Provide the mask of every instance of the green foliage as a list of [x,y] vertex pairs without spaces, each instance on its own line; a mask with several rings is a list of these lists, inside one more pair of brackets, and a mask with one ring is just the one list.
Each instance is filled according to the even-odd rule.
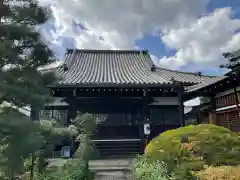
[[80,135],[81,134],[89,134],[91,135],[96,129],[97,125],[95,121],[95,119],[94,119],[92,114],[85,113],[81,115],[78,112],[78,115],[74,121],[73,122],[75,125]]
[[97,153],[94,145],[91,140],[89,136],[85,135],[81,135],[83,136],[80,139],[80,144],[77,150],[74,155],[74,157],[82,159],[83,159],[87,164],[89,160],[93,159],[96,155]]
[[3,173],[8,177],[13,177],[17,174],[21,173],[24,169],[24,159],[28,158],[32,152],[38,151],[44,143],[44,139],[41,135],[38,130],[38,126],[30,121],[24,117],[18,116],[19,114],[13,111],[9,110],[8,113],[4,113],[0,114],[0,145],[1,143],[0,150],[0,168]]
[[65,137],[69,138],[77,134],[77,132],[72,129],[71,129],[67,127],[63,127],[58,124],[55,120],[39,120],[41,121],[37,121],[33,122],[35,123],[39,126],[41,135],[43,136],[46,142],[46,144],[53,144],[51,145],[61,142]]
[[178,177],[187,179],[188,176],[191,180],[191,171],[196,171],[202,169],[204,165],[210,166],[211,165],[215,166],[220,165],[231,165],[240,164],[240,139],[239,135],[225,128],[214,125],[206,124],[192,126],[188,126],[181,128],[167,131],[152,140],[146,148],[145,153],[153,160],[159,160],[165,162],[168,166],[168,170],[175,172],[176,176]]
[[159,161],[155,161],[153,162],[145,156],[141,156],[137,158],[136,158],[133,163],[133,179],[136,180],[176,180],[174,174],[168,172],[166,167],[165,164]]
[[[31,162],[31,157],[34,153],[34,161],[38,160],[39,169],[43,168],[44,164],[44,158],[51,154],[55,143],[59,142],[65,137],[70,137],[75,134],[75,132],[66,128],[60,127],[56,122],[52,121],[47,121],[43,120],[39,121],[30,121],[26,116],[20,116],[18,112],[10,108],[9,109],[0,114],[0,144],[1,142],[0,151],[0,168],[3,173],[8,177],[12,177],[20,173],[24,172],[24,166],[25,170],[29,170],[32,165]],[[26,165],[26,160],[30,161]]]
[[78,159],[70,159],[72,160],[68,160],[68,162],[62,166],[57,168],[55,171],[52,171],[44,175],[40,175],[35,177],[35,180],[87,180],[90,178],[91,174],[85,165],[86,164],[82,161]]
[[92,144],[91,137],[92,133],[96,130],[97,125],[95,120],[93,117],[93,115],[86,113],[87,114],[78,115],[74,121],[76,128],[78,132],[78,137],[76,138],[80,141],[80,145],[74,155],[74,157],[76,157],[84,160],[87,165],[88,161],[92,159],[96,154],[97,153],[93,143]]
[[[42,108],[44,104],[52,100],[47,85],[51,84],[57,80],[53,73],[43,72],[39,72],[38,68],[54,61],[54,56],[50,49],[44,44],[43,39],[39,33],[39,26],[46,22],[48,16],[48,12],[40,7],[36,0],[0,0],[0,87],[0,104],[5,101],[16,107],[29,106],[34,110]],[[45,156],[52,149],[53,143],[57,141],[66,131],[58,127],[52,125],[46,125],[46,122],[35,123],[13,111],[1,109],[0,120],[0,168],[7,177],[12,179],[24,171],[24,160],[31,159],[31,170],[33,170],[34,163],[37,158],[41,167]]]
[[53,151],[54,145],[60,143],[63,139],[70,138],[75,135],[76,135],[76,132],[71,130],[71,129],[65,127],[61,127],[56,121],[52,120],[53,121],[45,120],[41,120],[39,121],[33,122],[39,126],[39,131],[42,136],[44,139],[44,143],[38,153],[38,168],[39,172],[42,172],[44,168],[45,158],[51,156]]
[[44,43],[42,38],[39,33],[38,27],[46,21],[48,17],[48,12],[44,9],[40,8],[35,0],[0,0],[0,7],[1,10],[0,15],[1,22],[0,23],[0,105],[3,100],[18,106],[29,105],[36,107],[42,107],[47,102],[51,100],[47,86],[52,83],[57,79],[53,73],[40,73],[37,68],[48,64],[54,61],[54,57],[53,54]]

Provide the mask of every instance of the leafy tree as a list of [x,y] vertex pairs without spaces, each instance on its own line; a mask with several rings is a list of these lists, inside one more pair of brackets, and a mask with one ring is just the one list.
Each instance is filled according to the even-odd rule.
[[21,106],[24,105],[30,105],[35,108],[39,108],[43,106],[45,102],[50,101],[49,90],[45,87],[56,80],[55,76],[51,73],[40,73],[37,69],[54,61],[53,53],[47,47],[43,42],[39,32],[39,27],[48,19],[48,13],[46,10],[39,7],[35,0],[0,0],[0,104],[4,100],[15,105]]

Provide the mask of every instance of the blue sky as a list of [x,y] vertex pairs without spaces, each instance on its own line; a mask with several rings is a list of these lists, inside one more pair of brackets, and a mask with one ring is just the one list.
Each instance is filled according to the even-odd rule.
[[51,44],[51,48],[58,54],[64,54],[65,49],[74,47],[86,49],[132,49],[137,47],[141,49],[148,49],[157,65],[167,68],[188,71],[201,71],[206,74],[218,75],[223,73],[226,70],[219,70],[218,65],[226,62],[221,55],[223,52],[236,50],[240,48],[240,0],[177,0],[173,1],[153,0],[151,2],[144,0],[124,0],[120,1],[114,0],[103,0],[99,1],[93,0],[84,1],[64,0],[53,1],[47,0],[39,0],[44,5],[50,6],[53,11],[53,18],[44,27],[42,32],[44,36]]
[[[143,39],[135,41],[137,46],[142,48],[143,49],[147,49],[153,54],[159,57],[164,56],[173,56],[176,52],[176,50],[174,50],[167,48],[163,42],[158,37],[151,35],[145,35]],[[240,19],[240,0],[213,0],[209,2],[206,9],[207,9],[207,13],[213,12],[216,8],[220,8],[231,7],[233,12],[233,18],[236,18]],[[226,71],[219,69],[213,69],[215,70],[209,69],[211,70],[205,70],[204,73],[207,74],[217,75],[221,74]],[[191,67],[191,64],[181,68],[184,72],[185,69],[187,72],[190,68],[188,67]],[[239,47],[240,49],[240,45],[239,43]]]

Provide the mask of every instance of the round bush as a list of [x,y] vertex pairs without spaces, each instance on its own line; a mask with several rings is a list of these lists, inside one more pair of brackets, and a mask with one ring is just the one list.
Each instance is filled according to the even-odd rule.
[[240,137],[238,134],[231,131],[225,128],[210,124],[203,124],[199,125],[193,126],[188,126],[172,130],[167,131],[161,134],[157,137],[152,140],[148,145],[145,150],[145,154],[153,160],[157,160],[164,161],[168,165],[169,171],[173,171],[177,174],[186,174],[190,171],[194,171],[202,169],[204,165],[210,166],[211,165],[215,166],[220,165],[233,165],[240,164]]

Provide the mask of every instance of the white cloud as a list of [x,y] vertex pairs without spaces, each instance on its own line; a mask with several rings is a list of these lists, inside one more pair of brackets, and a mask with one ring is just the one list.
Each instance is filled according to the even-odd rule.
[[192,68],[209,68],[218,65],[224,61],[224,58],[222,57],[222,53],[228,51],[232,51],[240,48],[240,33],[236,34],[236,33],[240,28],[240,19],[231,19],[232,13],[231,8],[223,8],[221,9],[217,9],[212,13],[199,19],[195,22],[186,26],[179,28],[175,28],[165,31],[162,37],[163,42],[170,48],[178,50],[177,51],[174,57],[163,57],[160,61],[161,64],[169,67],[169,66],[177,68],[184,66],[188,64],[198,65]]
[[[213,12],[203,16],[206,5],[210,0],[152,0],[150,4],[148,0],[77,0],[38,0],[43,5],[51,7],[55,19],[54,24],[51,20],[47,23],[54,26],[54,31],[43,30],[43,35],[47,37],[48,41],[52,41],[49,46],[58,51],[64,51],[61,46],[68,47],[69,41],[71,46],[74,44],[77,48],[98,49],[130,49],[135,48],[135,41],[142,38],[146,34],[158,34],[161,39],[166,46],[177,51],[174,57],[160,57],[153,56],[156,63],[160,60],[160,64],[169,68],[177,69],[188,64],[193,64],[195,69],[204,68],[208,67],[212,68],[224,61],[220,53],[230,50],[237,50],[240,40],[240,34],[234,35],[236,30],[240,28],[240,19],[231,19],[232,12],[230,8],[217,9]],[[82,24],[85,29],[80,28],[76,23]]]
[[[213,70],[217,64],[221,64],[224,60],[221,54],[227,51],[233,51],[239,48],[240,42],[240,33],[236,33],[240,28],[240,19],[232,19],[232,12],[231,8],[221,8],[207,14],[205,12],[205,8],[209,0],[152,0],[150,4],[148,0],[67,0],[39,0],[43,6],[51,6],[55,21],[49,21],[42,33],[50,42],[50,47],[57,51],[64,51],[63,47],[76,46],[77,48],[98,49],[127,49],[138,48],[135,44],[136,40],[141,38],[146,34],[150,34],[159,35],[159,37],[168,48],[176,50],[176,54],[170,58],[164,56],[160,58],[152,54],[151,56],[154,62],[172,69],[178,69],[191,63],[191,71],[206,69]],[[199,97],[184,103],[186,109],[200,104]],[[48,31],[49,26],[52,30]]]
[[[208,0],[152,0],[150,4],[148,0],[100,0],[60,0],[56,1],[50,0],[39,0],[42,5],[51,5],[54,17],[56,19],[55,26],[57,30],[54,36],[57,41],[63,37],[73,38],[76,42],[77,48],[116,49],[130,49],[134,48],[136,39],[141,39],[144,34],[149,34],[164,29],[169,29],[183,25],[193,21],[202,13]],[[88,30],[86,31],[73,29],[73,20],[84,25]]]

